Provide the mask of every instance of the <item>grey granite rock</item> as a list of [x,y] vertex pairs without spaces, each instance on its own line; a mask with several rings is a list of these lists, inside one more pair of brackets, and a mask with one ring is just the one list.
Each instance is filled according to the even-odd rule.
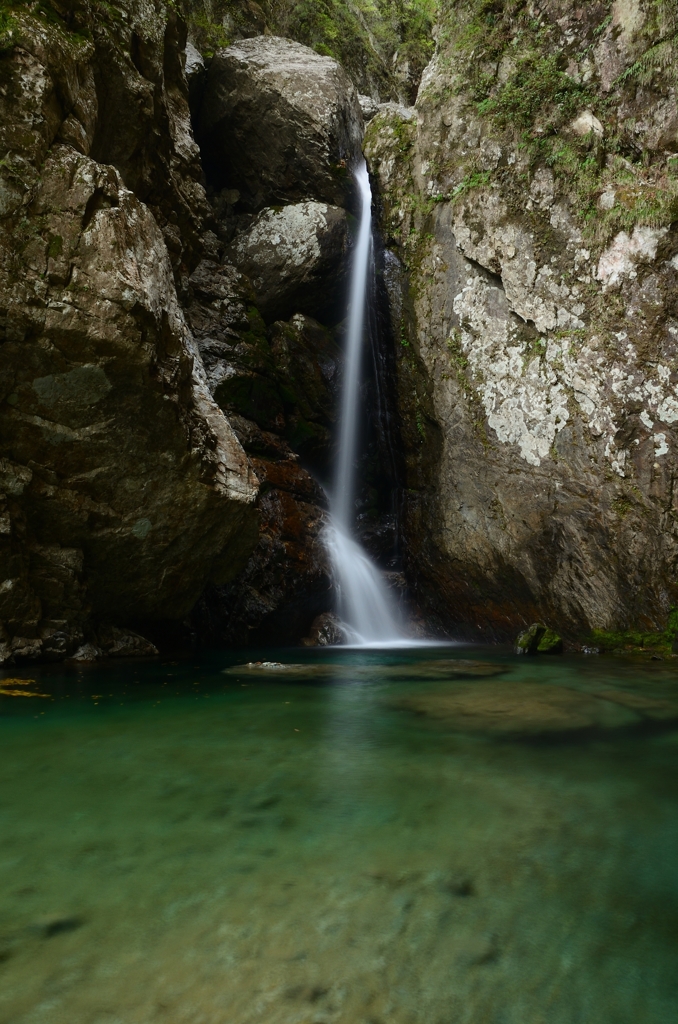
[[198,135],[209,180],[218,187],[238,190],[242,206],[255,211],[272,204],[313,198],[335,205],[344,205],[352,189],[350,170],[360,156],[363,122],[357,92],[339,63],[291,40],[268,35],[240,41],[216,53],[210,65],[204,97],[198,119]]

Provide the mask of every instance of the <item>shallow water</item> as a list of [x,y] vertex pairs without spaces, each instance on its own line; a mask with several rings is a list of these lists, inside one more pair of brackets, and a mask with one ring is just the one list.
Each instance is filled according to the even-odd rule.
[[[678,1019],[678,781],[678,733],[671,718],[678,705],[678,673],[670,663],[595,658],[522,660],[483,649],[388,654],[277,652],[281,660],[321,664],[321,672],[222,674],[238,658],[222,654],[180,664],[121,664],[89,671],[49,669],[28,673],[48,698],[0,697],[0,1021],[4,1024],[603,1024],[663,1024]],[[470,669],[448,673],[430,662],[452,657],[508,667],[501,676]],[[555,694],[558,712],[529,694]]]

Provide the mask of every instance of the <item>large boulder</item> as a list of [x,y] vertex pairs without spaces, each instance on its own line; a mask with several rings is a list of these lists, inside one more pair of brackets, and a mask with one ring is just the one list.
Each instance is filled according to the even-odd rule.
[[186,312],[205,367],[207,384],[216,402],[226,413],[250,461],[260,485],[259,509],[261,521],[258,544],[246,567],[231,583],[208,588],[193,615],[193,625],[203,638],[222,643],[283,642],[304,637],[316,615],[328,610],[332,600],[330,570],[322,534],[326,521],[326,500],[323,492],[304,466],[310,465],[322,476],[327,476],[341,355],[331,332],[310,318],[297,313],[289,322],[277,321],[268,332],[256,309],[249,280],[231,265],[204,259],[190,278],[194,299]]
[[55,146],[49,153],[20,230],[27,230],[30,239],[21,256],[21,271],[0,275],[0,300],[6,337],[0,353],[0,426],[5,444],[0,502],[6,514],[0,554],[4,582],[0,610],[19,656],[26,638],[42,642],[46,654],[65,654],[88,615],[116,620],[185,616],[208,580],[224,581],[240,569],[256,539],[256,481],[237,438],[209,392],[193,342],[177,302],[171,266],[160,229],[150,212],[123,184],[118,173],[67,147]]
[[[210,393],[229,417],[246,418],[263,431],[274,431],[322,475],[326,475],[337,403],[340,352],[332,333],[312,318],[297,313],[289,322],[277,321],[268,332],[253,302],[251,283],[231,265],[204,259],[190,278],[194,299],[186,312],[200,353]],[[258,433],[253,453],[280,457],[275,444],[272,451],[268,441],[260,449]]]
[[284,38],[265,36],[240,41],[216,54],[211,63],[197,123],[197,133],[209,182],[216,187],[238,190],[241,206],[254,212],[269,204],[315,198],[338,206],[346,202],[352,183],[350,171],[361,153],[363,120],[356,90],[342,67],[333,59],[319,55],[309,48]]
[[337,207],[311,201],[278,208],[268,208],[261,213],[250,228],[237,236],[227,250],[227,258],[249,277],[254,287],[258,307],[266,320],[286,319],[296,312],[326,320],[339,319],[345,299],[349,244],[347,212]]

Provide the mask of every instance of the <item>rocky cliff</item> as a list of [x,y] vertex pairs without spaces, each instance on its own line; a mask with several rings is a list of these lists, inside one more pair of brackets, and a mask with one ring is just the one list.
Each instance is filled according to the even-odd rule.
[[229,580],[244,563],[256,536],[255,501],[258,484],[236,435],[209,392],[179,300],[201,250],[207,205],[197,147],[191,133],[183,60],[185,29],[173,13],[146,3],[128,3],[103,13],[97,4],[15,5],[4,17],[0,59],[1,205],[0,318],[2,322],[0,416],[3,444],[0,614],[3,658],[71,654],[94,625],[187,614],[208,580]]
[[[5,661],[150,651],[129,627],[185,618],[205,591],[193,621],[200,632],[233,642],[256,637],[297,639],[331,602],[326,560],[320,541],[325,496],[306,467],[327,471],[341,357],[331,328],[341,317],[349,251],[350,170],[360,151],[363,121],[354,87],[337,62],[287,40],[262,37],[219,52],[208,72],[191,45],[186,77],[187,24],[173,4],[126,0],[112,6],[91,0],[54,3],[4,4],[0,16],[0,127],[5,156],[0,166],[1,429],[0,658]],[[280,142],[275,161],[266,149],[266,137]],[[259,146],[253,145],[252,124],[260,126]]]
[[150,650],[130,631],[157,620],[189,621],[201,635],[229,643],[297,640],[333,601],[322,529],[341,367],[341,326],[352,237],[352,165],[360,154],[364,111],[369,121],[364,145],[373,179],[379,236],[371,384],[365,394],[368,428],[357,523],[365,543],[392,569],[398,531],[409,584],[433,629],[504,638],[538,617],[578,638],[592,629],[662,628],[677,598],[674,493],[678,315],[678,123],[675,74],[678,8],[672,0],[533,0],[404,0],[400,3],[118,0],[0,4],[0,431],[0,658],[70,657],[86,642],[86,656]]
[[535,616],[552,620],[576,635],[594,628],[662,628],[676,599],[677,511],[678,317],[678,117],[676,105],[677,5],[653,0],[505,2],[447,0],[441,5],[437,52],[424,73],[414,107],[388,105],[369,123],[365,147],[379,194],[381,228],[387,245],[384,267],[398,352],[399,403],[407,468],[404,529],[410,576],[430,617],[448,631],[463,624],[469,635],[507,636]]

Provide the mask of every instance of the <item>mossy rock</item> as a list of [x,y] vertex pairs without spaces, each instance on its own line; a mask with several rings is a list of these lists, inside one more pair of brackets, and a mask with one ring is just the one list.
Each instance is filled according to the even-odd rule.
[[537,654],[561,654],[563,651],[563,640],[556,632],[547,627],[541,639],[538,644],[537,649]]
[[542,654],[560,654],[563,650],[563,640],[555,631],[540,623],[534,623],[525,631],[518,636],[516,643],[516,653],[525,655]]

